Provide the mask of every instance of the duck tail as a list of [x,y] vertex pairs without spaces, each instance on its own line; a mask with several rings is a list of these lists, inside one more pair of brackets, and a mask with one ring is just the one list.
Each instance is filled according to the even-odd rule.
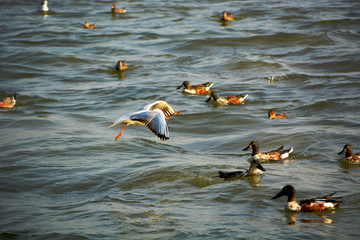
[[289,154],[293,152],[293,147],[292,147],[289,149],[285,151],[289,153]]

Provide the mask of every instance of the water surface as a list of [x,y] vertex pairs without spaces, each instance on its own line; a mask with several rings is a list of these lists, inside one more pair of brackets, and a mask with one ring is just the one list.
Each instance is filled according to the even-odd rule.
[[[118,7],[126,7],[128,13],[113,15],[109,12],[113,1],[49,1],[50,13],[38,12],[42,2],[5,0],[0,3],[0,97],[4,98],[9,93],[18,92],[17,104],[14,109],[0,111],[0,215],[0,234],[3,239],[262,239],[320,239],[359,239],[357,218],[360,212],[359,167],[344,163],[337,154],[347,142],[352,144],[356,152],[360,152],[359,130],[360,80],[360,4],[355,1],[270,1],[127,1],[117,2]],[[158,99],[164,99],[176,109],[185,111],[169,120],[170,140],[164,143],[145,127],[127,127],[119,141],[114,141],[122,126],[107,128],[117,118]],[[219,170],[247,169],[251,152],[242,151],[253,140],[257,140],[263,152],[282,146],[295,148],[289,160],[263,165],[268,170],[264,176],[226,181],[214,177]],[[335,191],[344,199],[338,210],[322,213],[289,213],[282,210],[287,199],[269,200],[286,184],[294,184],[299,199],[324,195]],[[244,106],[221,106],[205,102],[206,97],[186,95],[175,89],[185,80],[195,84],[212,81],[219,96],[249,93]],[[288,113],[291,119],[267,120],[268,109]],[[222,10],[231,11],[236,21],[226,24],[219,21]],[[119,74],[112,71],[116,62],[123,59],[131,67]],[[86,21],[97,24],[98,29],[83,29],[82,24]]]

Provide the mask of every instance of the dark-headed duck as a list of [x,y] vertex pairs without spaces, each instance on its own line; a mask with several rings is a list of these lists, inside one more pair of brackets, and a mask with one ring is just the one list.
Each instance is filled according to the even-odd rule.
[[217,103],[221,105],[238,104],[243,104],[245,99],[248,95],[249,94],[244,94],[233,96],[218,97],[218,95],[214,92],[212,92],[210,96],[206,101],[207,102],[211,100],[213,100]]
[[251,143],[242,151],[248,151],[246,150],[252,149],[252,158],[258,160],[262,161],[275,160],[281,160],[287,158],[292,151],[294,151],[293,150],[292,146],[290,149],[284,150],[282,145],[279,149],[278,147],[278,149],[263,153],[260,153],[259,150],[259,146],[258,142],[254,141],[249,142]]
[[286,185],[279,193],[272,198],[272,199],[276,199],[283,196],[287,196],[288,198],[287,203],[285,207],[285,209],[293,211],[301,211],[305,212],[316,211],[323,211],[325,210],[334,208],[338,206],[341,202],[330,198],[332,198],[332,197],[335,193],[330,194],[322,197],[320,197],[309,199],[305,199],[299,202],[296,201],[296,192],[294,187],[290,185]]
[[224,180],[226,180],[239,177],[244,177],[253,176],[261,174],[267,170],[260,164],[258,160],[252,160],[252,161],[248,170],[238,171],[227,172],[219,171],[219,176],[217,177],[224,178]]
[[210,88],[212,87],[213,83],[214,82],[209,82],[198,85],[193,85],[191,86],[189,81],[185,81],[176,89],[182,89],[180,88],[184,87],[184,90],[182,90],[186,93],[198,95],[206,95],[211,93]]

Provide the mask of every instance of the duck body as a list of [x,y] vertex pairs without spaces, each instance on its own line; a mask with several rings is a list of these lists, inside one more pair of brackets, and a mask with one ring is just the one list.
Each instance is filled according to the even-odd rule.
[[252,158],[261,161],[281,160],[282,160],[288,157],[289,155],[293,150],[293,148],[292,147],[286,150],[283,149],[283,146],[275,150],[269,151],[270,152],[260,153],[259,150],[259,146],[258,142],[254,141],[252,141],[247,147],[242,150],[244,151],[248,151],[246,150],[252,149]]
[[115,140],[118,140],[122,135],[124,128],[129,125],[145,125],[156,135],[163,140],[168,140],[170,136],[168,126],[166,120],[168,120],[171,116],[179,114],[179,112],[175,111],[168,103],[162,100],[160,100],[146,105],[135,112],[127,114],[116,120],[110,127],[119,124],[124,124],[124,125],[119,135],[116,136]]
[[288,196],[287,205],[286,203],[285,209],[292,211],[300,211],[304,212],[319,211],[323,211],[328,209],[332,209],[338,206],[341,202],[330,198],[332,198],[332,196],[336,193],[334,193],[321,197],[314,198],[310,199],[306,199],[302,200],[299,202],[296,201],[296,192],[294,187],[290,185],[287,185],[276,195],[271,199],[276,199],[281,197],[284,196]]
[[228,11],[223,11],[221,19],[221,21],[233,21],[234,19],[234,18],[231,13],[227,12]]
[[124,60],[119,60],[115,66],[114,69],[114,71],[121,71],[127,69],[128,69],[128,65],[126,65]]
[[47,5],[47,0],[44,0],[43,5],[41,7],[41,11],[45,12],[49,11],[49,9]]
[[13,108],[15,106],[16,102],[16,94],[11,95],[10,93],[7,98],[3,99],[0,103],[0,107],[7,108]]
[[227,172],[219,171],[219,176],[217,177],[224,178],[225,181],[226,180],[241,177],[245,177],[258,175],[262,174],[267,170],[256,160],[252,160],[250,167],[248,170],[238,171]]
[[126,9],[124,8],[119,8],[117,9],[115,5],[116,4],[112,4],[111,12],[114,13],[125,13],[126,11]]
[[270,110],[268,113],[269,118],[272,119],[288,119],[289,117],[284,113],[278,114],[277,116],[274,110]]
[[206,95],[211,94],[210,88],[212,87],[213,83],[214,82],[209,82],[198,85],[193,85],[191,86],[189,81],[185,81],[176,89],[181,89],[183,86],[184,90],[182,90],[186,93],[197,95]]
[[248,95],[249,94],[243,94],[234,96],[218,97],[216,93],[214,92],[212,92],[210,96],[206,101],[207,102],[211,100],[213,100],[217,103],[221,105],[238,104],[243,104],[245,99]]
[[356,154],[353,154],[353,149],[351,145],[350,144],[346,144],[341,152],[338,153],[338,155],[345,153],[345,158],[349,163],[356,164],[360,164],[360,153]]
[[96,25],[94,24],[88,24],[90,23],[86,21],[84,24],[84,28],[88,29],[92,29],[96,28]]

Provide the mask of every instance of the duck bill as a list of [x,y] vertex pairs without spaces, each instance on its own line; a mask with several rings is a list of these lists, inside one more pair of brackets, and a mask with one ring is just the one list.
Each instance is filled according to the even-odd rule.
[[251,147],[251,145],[248,145],[247,147],[242,150],[244,151],[248,151]]
[[259,163],[258,162],[257,167],[258,169],[262,171],[266,171],[266,169]]
[[337,154],[340,155],[344,153],[344,148],[342,151]]
[[284,196],[284,195],[283,191],[280,191],[279,193],[272,198],[272,200],[279,198],[283,196]]
[[179,89],[183,87],[184,85],[184,83],[183,83],[178,87],[176,88]]

